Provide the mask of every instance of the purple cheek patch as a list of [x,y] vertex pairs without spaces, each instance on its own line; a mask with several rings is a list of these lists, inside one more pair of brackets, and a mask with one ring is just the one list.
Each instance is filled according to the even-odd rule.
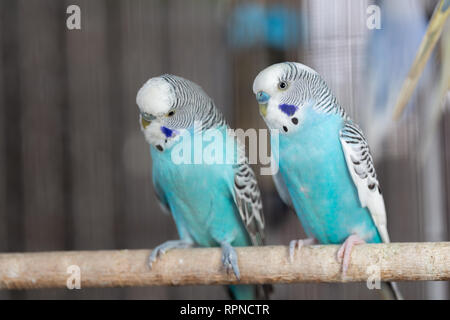
[[293,105],[286,104],[282,104],[278,106],[281,111],[289,116],[290,116],[294,115],[298,108],[297,106]]
[[172,136],[173,134],[173,130],[170,129],[166,127],[162,126],[161,129],[162,133],[168,138]]

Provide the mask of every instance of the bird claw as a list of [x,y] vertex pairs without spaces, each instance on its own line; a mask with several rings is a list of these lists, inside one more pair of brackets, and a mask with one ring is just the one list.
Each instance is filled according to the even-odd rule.
[[342,244],[337,253],[337,259],[342,265],[342,274],[343,278],[345,278],[349,265],[351,256],[351,252],[354,246],[360,244],[362,244],[367,243],[357,235],[356,234],[348,237],[343,244]]
[[192,247],[192,242],[184,240],[171,240],[163,243],[155,248],[151,253],[148,259],[148,265],[151,270],[154,262],[168,251],[172,249],[179,249]]
[[222,243],[222,263],[228,273],[232,270],[238,280],[240,280],[240,273],[237,261],[237,254],[235,250],[230,244],[226,243]]
[[297,251],[299,252],[303,246],[307,245],[311,245],[316,243],[316,240],[313,238],[306,238],[308,239],[304,239],[294,240],[290,241],[289,248],[289,254],[290,262],[293,263],[295,253],[295,249],[297,246]]

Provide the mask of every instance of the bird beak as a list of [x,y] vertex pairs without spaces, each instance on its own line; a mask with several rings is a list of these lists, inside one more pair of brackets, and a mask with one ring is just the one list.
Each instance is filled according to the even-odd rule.
[[150,121],[148,121],[142,117],[141,118],[141,123],[144,129],[146,129],[146,127],[150,125]]
[[143,128],[146,129],[151,123],[151,121],[156,119],[156,117],[150,114],[142,113],[141,111],[140,116],[140,120]]
[[263,117],[266,117],[267,113],[267,104],[259,104],[260,113],[261,113]]

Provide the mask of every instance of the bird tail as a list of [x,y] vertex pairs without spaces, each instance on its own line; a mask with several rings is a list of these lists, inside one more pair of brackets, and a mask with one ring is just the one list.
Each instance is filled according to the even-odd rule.
[[381,293],[384,299],[391,300],[403,300],[403,297],[396,283],[394,282],[383,282],[381,285],[381,289],[382,289]]
[[273,286],[268,284],[265,284],[261,286],[258,286],[258,291],[260,292],[257,296],[258,299],[268,300],[270,299],[270,295],[272,294],[274,290]]
[[272,285],[231,285],[227,287],[228,289],[228,293],[231,299],[236,300],[259,300],[263,299],[265,300],[269,299],[269,295],[274,291]]

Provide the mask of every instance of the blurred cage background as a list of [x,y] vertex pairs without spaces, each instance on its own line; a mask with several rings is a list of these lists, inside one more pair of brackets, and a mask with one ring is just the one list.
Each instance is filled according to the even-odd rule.
[[[348,112],[363,128],[372,147],[388,213],[388,226],[392,241],[448,241],[450,228],[450,116],[444,105],[449,103],[449,95],[436,90],[450,61],[449,21],[413,97],[401,120],[395,123],[390,120],[393,106],[403,79],[408,72],[437,0],[401,0],[378,2],[359,0],[262,1],[176,0],[143,1],[99,0],[0,0],[0,252],[17,252],[152,248],[166,240],[178,238],[172,218],[161,212],[153,193],[149,149],[139,129],[135,98],[137,91],[148,78],[170,72],[195,81],[213,98],[233,128],[265,128],[252,92],[253,79],[262,68],[274,63],[289,60],[307,64],[321,73]],[[113,299],[201,299],[228,298],[222,286],[188,286],[184,287],[164,287],[64,290],[0,291],[0,299]],[[264,199],[268,243],[287,245],[291,239],[305,237],[297,218],[279,200],[270,177],[258,176]],[[366,289],[365,284],[297,284],[275,286],[274,299],[379,299],[378,291]],[[425,298],[448,299],[450,291],[447,282],[415,282],[399,284],[405,297],[411,299]],[[66,8],[74,3],[81,8],[81,30],[68,30]],[[381,30],[367,28],[368,6],[375,3],[381,7]]]

